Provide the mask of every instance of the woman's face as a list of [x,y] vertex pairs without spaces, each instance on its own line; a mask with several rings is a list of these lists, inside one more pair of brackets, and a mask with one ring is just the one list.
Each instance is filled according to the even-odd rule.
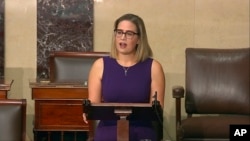
[[125,20],[119,23],[115,32],[115,40],[116,48],[118,53],[127,54],[135,53],[136,51],[136,47],[139,42],[139,35],[137,34],[137,30],[136,25],[129,21]]

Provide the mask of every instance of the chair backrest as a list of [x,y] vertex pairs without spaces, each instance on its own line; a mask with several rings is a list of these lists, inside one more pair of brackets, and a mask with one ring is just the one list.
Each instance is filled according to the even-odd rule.
[[226,49],[216,49],[186,48],[186,95],[185,104],[186,112],[189,114],[197,113],[198,114],[237,114],[250,115],[250,90],[249,92],[250,81],[249,56],[250,48]]
[[77,82],[84,82],[88,80],[89,71],[94,61],[99,58],[110,55],[106,52],[66,52],[60,51],[58,52],[52,52],[50,55],[49,61],[50,71],[50,81],[53,82],[72,82],[70,81]]
[[25,141],[26,133],[26,99],[2,99],[4,100],[0,100],[0,141]]

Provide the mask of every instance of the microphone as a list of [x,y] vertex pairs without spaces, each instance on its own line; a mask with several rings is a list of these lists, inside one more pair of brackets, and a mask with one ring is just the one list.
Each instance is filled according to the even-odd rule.
[[91,103],[90,100],[86,99],[83,100],[83,105],[84,109],[83,107],[83,113],[88,113],[89,109],[88,111],[89,107],[90,105],[91,107]]
[[153,97],[154,99],[152,103],[152,106],[154,110],[155,111],[158,118],[161,123],[163,122],[163,111],[159,101],[157,99],[157,91],[156,91],[154,96]]
[[[161,106],[159,101],[157,99],[157,91],[156,91],[154,96],[151,98],[155,98],[154,99],[152,103],[153,108],[155,113],[156,113],[158,120],[159,126],[160,126],[162,130],[159,132],[161,132],[160,135],[162,138],[163,134],[164,127],[163,124],[163,110]],[[164,129],[168,132],[166,132],[169,138],[172,140],[172,139],[167,130],[168,129]]]
[[156,90],[154,97],[153,95],[154,100],[152,104],[155,106],[160,105],[160,103],[157,99],[157,92]]

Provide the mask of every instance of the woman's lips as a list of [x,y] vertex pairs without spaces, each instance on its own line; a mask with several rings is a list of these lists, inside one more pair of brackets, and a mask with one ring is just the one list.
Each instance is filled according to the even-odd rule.
[[123,42],[119,43],[120,47],[125,48],[127,45],[127,43],[121,43]]

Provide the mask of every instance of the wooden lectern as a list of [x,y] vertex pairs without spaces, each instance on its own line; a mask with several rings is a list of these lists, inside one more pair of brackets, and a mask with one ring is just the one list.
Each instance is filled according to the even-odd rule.
[[90,120],[117,120],[117,141],[129,141],[129,121],[132,120],[139,120],[162,121],[162,109],[160,113],[158,107],[153,105],[149,103],[92,103],[84,101],[83,104],[85,111],[84,111],[87,115],[87,119]]

